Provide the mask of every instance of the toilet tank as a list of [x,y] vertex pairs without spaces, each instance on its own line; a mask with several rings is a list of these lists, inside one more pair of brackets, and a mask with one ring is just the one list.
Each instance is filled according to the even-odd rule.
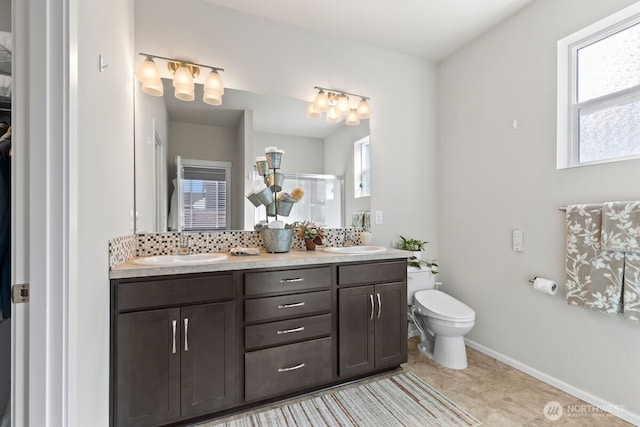
[[414,301],[414,296],[417,291],[431,289],[435,289],[435,275],[432,274],[430,268],[424,268],[420,269],[417,267],[407,266],[407,305],[413,305]]

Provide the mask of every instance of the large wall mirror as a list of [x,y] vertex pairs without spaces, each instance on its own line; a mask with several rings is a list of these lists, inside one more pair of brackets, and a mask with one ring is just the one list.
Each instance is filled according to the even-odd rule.
[[[252,230],[255,223],[266,215],[245,197],[251,189],[256,178],[253,167],[256,157],[263,155],[265,147],[277,146],[285,151],[282,164],[285,182],[297,184],[309,176],[340,176],[343,181],[330,184],[304,184],[317,189],[305,195],[311,203],[316,197],[316,193],[324,192],[340,202],[340,215],[327,215],[327,227],[351,226],[351,212],[369,211],[369,197],[356,197],[357,188],[354,184],[354,155],[356,143],[369,136],[368,119],[355,126],[348,126],[343,123],[329,123],[323,119],[309,119],[305,117],[307,102],[303,100],[254,93],[226,88],[221,106],[211,106],[202,102],[202,86],[196,83],[195,101],[186,102],[174,98],[171,79],[163,79],[164,93],[163,97],[153,97],[141,92],[136,81],[135,112],[135,229],[136,233],[171,231],[176,225],[175,215],[169,215],[177,170],[176,157],[185,160],[198,173],[197,165],[220,165],[220,174],[228,166],[226,178],[230,182],[225,230]],[[209,203],[203,199],[197,203]]]

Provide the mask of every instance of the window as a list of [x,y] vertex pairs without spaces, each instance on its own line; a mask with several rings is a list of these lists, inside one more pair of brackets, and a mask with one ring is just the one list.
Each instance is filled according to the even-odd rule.
[[229,228],[228,218],[229,204],[228,197],[230,193],[229,189],[231,164],[227,162],[215,162],[190,160],[178,158],[178,177],[180,222],[182,231],[207,230],[224,230]]
[[370,143],[369,136],[368,136],[354,143],[354,197],[357,198],[370,196]]
[[558,145],[557,168],[563,168],[635,158],[640,158],[640,5],[636,4],[604,19],[558,42]]

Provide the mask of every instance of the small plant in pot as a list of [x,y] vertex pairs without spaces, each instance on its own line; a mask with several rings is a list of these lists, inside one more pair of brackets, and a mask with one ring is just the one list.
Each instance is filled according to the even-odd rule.
[[296,222],[293,226],[295,230],[298,237],[304,239],[305,243],[306,250],[315,250],[315,246],[323,244],[323,239],[325,235],[325,230],[320,226],[314,223],[309,221],[301,222]]
[[429,242],[411,238],[407,238],[400,236],[401,240],[400,249],[407,250],[413,252],[413,254],[408,260],[408,265],[411,266],[421,268],[424,266],[430,269],[433,275],[439,273],[439,267],[437,263],[437,260],[427,261],[420,259],[420,255],[422,251],[424,251],[426,244]]

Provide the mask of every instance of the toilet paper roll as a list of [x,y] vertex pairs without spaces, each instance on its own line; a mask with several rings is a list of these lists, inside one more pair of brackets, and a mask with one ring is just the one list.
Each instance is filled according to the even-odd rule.
[[557,284],[553,280],[537,277],[534,280],[533,288],[537,291],[542,292],[549,295],[555,295],[557,291]]

